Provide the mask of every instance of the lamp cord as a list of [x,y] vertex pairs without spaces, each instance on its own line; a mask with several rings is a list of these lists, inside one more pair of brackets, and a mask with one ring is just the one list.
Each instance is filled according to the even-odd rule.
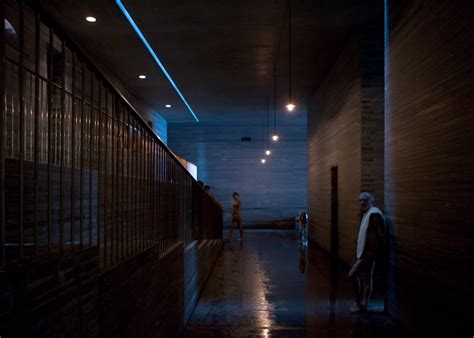
[[289,57],[289,102],[291,105],[292,101],[292,90],[291,92],[292,86],[292,80],[291,75],[292,77],[291,67],[292,63],[291,62],[291,40],[292,42],[291,35],[291,0],[288,0],[288,22],[289,42],[289,51],[288,49]]
[[276,62],[275,60],[274,67],[274,82],[273,103],[274,121],[274,129],[273,131],[275,136],[276,132]]

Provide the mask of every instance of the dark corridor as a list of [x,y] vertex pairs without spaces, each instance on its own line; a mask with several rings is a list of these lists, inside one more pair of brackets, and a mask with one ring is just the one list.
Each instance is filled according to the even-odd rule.
[[[0,338],[11,337],[138,337],[143,338],[204,337],[469,337],[473,336],[474,251],[474,1],[376,0],[351,1],[287,0],[191,1],[1,0],[0,5],[0,283]],[[378,298],[368,314],[351,315],[352,289],[345,275],[359,248],[365,247],[359,193],[370,192],[372,202],[385,216],[385,236],[379,231],[373,288]],[[223,229],[231,218],[235,190],[240,195],[240,216],[245,231],[244,242],[223,243]],[[295,215],[305,215],[302,228],[311,245],[301,247],[294,232]]]

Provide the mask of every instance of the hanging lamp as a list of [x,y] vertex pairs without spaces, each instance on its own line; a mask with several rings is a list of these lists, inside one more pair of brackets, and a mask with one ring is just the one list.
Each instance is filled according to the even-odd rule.
[[296,107],[293,103],[292,98],[292,77],[291,64],[292,66],[291,57],[291,5],[291,0],[288,0],[288,36],[289,34],[288,41],[289,45],[288,46],[288,54],[289,52],[288,59],[289,63],[288,67],[289,71],[289,102],[286,106],[286,107],[289,112],[292,112],[295,108]]
[[276,130],[276,61],[274,62],[273,77],[274,82],[273,85],[273,104],[274,122],[274,126],[273,130],[272,139],[274,142],[278,141],[279,137]]
[[270,154],[271,156],[271,151],[269,145],[269,107],[269,98],[267,95],[266,100],[266,111],[267,115],[266,134],[266,138],[265,136],[266,142],[266,146],[265,155],[269,156]]

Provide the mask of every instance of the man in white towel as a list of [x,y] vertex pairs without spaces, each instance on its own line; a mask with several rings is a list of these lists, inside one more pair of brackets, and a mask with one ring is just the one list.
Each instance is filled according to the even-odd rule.
[[351,312],[366,312],[368,303],[372,289],[372,276],[376,260],[380,255],[383,249],[384,243],[385,223],[383,213],[377,208],[373,206],[374,196],[368,192],[362,192],[359,197],[360,203],[361,218],[357,244],[356,261],[349,272],[348,276],[352,281],[356,297],[354,305],[350,308]]

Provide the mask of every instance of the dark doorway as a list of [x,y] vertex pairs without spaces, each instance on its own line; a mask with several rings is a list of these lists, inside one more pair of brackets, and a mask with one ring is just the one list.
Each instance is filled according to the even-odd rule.
[[339,244],[338,235],[338,167],[331,167],[331,252],[334,256],[338,256],[338,248]]

